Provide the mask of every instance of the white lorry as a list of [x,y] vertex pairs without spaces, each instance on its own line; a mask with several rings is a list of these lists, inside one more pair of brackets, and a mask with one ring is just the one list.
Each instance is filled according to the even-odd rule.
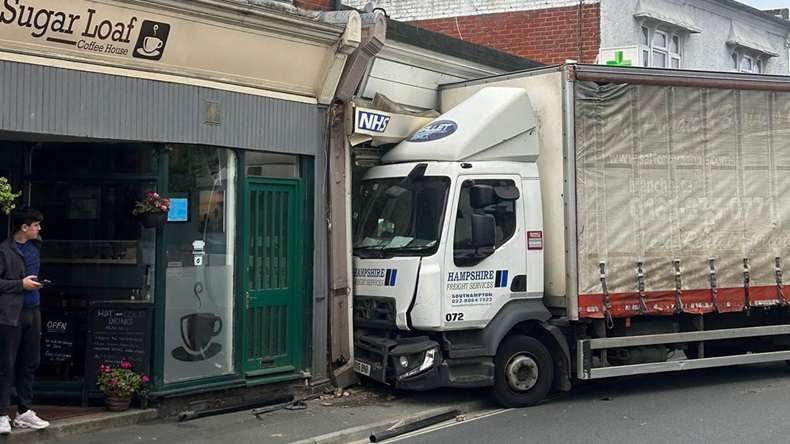
[[356,195],[360,202],[354,233],[354,335],[355,371],[373,379],[408,389],[491,386],[496,399],[505,406],[530,406],[542,400],[551,389],[568,390],[574,378],[587,379],[790,359],[790,317],[781,274],[790,250],[790,79],[784,77],[571,64],[487,78],[441,87],[442,115],[384,154],[381,165],[368,170]]

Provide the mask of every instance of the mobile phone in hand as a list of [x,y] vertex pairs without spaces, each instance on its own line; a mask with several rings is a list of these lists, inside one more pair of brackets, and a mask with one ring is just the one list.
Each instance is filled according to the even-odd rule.
[[51,281],[47,279],[45,279],[38,281],[43,285],[50,285],[52,283]]

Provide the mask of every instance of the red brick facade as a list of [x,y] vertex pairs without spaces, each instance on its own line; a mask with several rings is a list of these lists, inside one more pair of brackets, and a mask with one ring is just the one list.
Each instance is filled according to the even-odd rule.
[[311,10],[322,10],[326,11],[335,9],[335,0],[296,0],[292,3],[297,7],[302,9]]
[[527,11],[412,21],[409,24],[540,62],[551,64],[561,63],[568,59],[572,59],[582,62],[593,63],[598,55],[600,43],[600,3],[583,5],[581,11],[578,6]]

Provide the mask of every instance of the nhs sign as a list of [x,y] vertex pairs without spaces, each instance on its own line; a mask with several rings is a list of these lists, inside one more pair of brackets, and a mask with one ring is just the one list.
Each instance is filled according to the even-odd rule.
[[360,129],[378,133],[382,133],[386,130],[391,118],[390,116],[362,110],[358,108],[357,113],[357,127]]

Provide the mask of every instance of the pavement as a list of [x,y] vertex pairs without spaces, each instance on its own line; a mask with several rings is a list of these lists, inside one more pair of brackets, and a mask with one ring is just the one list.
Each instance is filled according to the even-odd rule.
[[447,420],[463,420],[468,413],[498,407],[488,398],[488,392],[482,389],[464,390],[441,389],[428,392],[403,392],[383,386],[358,386],[342,390],[338,390],[287,406],[280,405],[275,409],[261,413],[256,409],[211,415],[182,421],[177,417],[158,419],[155,410],[132,409],[121,413],[103,412],[53,421],[48,429],[40,431],[14,429],[10,435],[0,437],[0,444],[11,443],[59,442],[68,444],[164,442],[168,444],[187,443],[233,443],[252,442],[264,444],[323,444],[369,442],[371,436],[381,438],[386,430],[399,430],[418,421],[428,422],[440,415]]

